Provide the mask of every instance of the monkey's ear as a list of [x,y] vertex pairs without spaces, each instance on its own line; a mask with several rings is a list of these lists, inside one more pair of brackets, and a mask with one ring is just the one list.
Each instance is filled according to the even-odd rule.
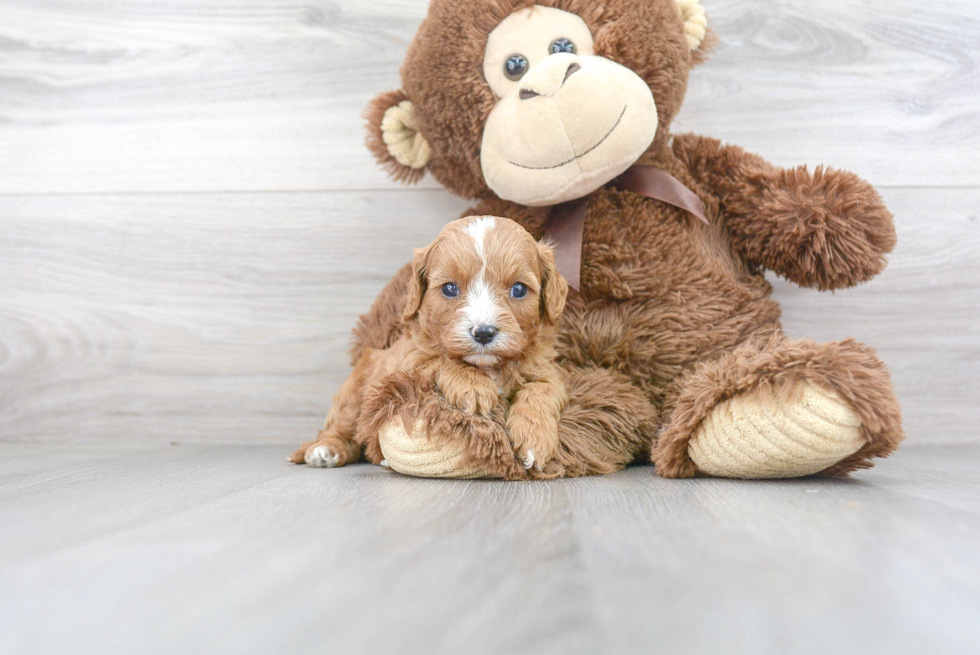
[[405,305],[403,311],[403,319],[408,322],[416,317],[420,309],[427,287],[427,263],[432,244],[424,248],[414,249],[413,268],[411,279],[409,280]]
[[402,90],[384,92],[369,103],[365,110],[364,115],[367,122],[367,145],[378,161],[395,180],[411,184],[416,183],[422,178],[431,153],[429,143],[418,130],[414,105]]
[[556,325],[565,306],[568,290],[568,285],[565,279],[558,273],[552,246],[546,243],[538,243],[539,258],[542,272],[542,281],[540,297],[542,317],[551,325]]
[[677,4],[681,14],[684,23],[685,35],[691,51],[697,51],[703,44],[708,34],[707,27],[707,20],[705,11],[700,4],[700,0],[677,0]]

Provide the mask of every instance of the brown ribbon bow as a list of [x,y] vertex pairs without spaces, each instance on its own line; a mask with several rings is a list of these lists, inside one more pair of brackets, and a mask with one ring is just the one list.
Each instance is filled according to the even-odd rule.
[[[558,271],[573,289],[580,290],[581,258],[587,200],[582,198],[554,206],[545,225],[544,237],[553,243]],[[700,198],[682,183],[663,170],[652,166],[635,165],[610,183],[613,187],[629,191],[668,203],[691,213],[707,224],[707,218]]]

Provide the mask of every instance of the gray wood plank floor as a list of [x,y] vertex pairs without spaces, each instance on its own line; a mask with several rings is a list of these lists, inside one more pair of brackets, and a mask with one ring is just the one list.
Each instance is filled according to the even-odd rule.
[[853,479],[758,482],[714,480],[669,481],[640,466],[606,477],[537,483],[439,481],[408,478],[368,464],[321,471],[287,464],[281,447],[246,446],[10,444],[0,444],[0,650],[7,653],[542,653],[813,653],[964,654],[980,652],[980,446],[912,447]]

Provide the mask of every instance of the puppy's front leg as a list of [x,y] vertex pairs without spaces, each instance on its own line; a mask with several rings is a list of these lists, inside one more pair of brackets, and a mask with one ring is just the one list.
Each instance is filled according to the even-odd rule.
[[516,395],[506,418],[507,431],[516,453],[525,467],[540,470],[557,455],[560,445],[558,432],[559,418],[567,399],[563,385],[560,380],[543,380],[526,384]]
[[485,416],[489,416],[493,408],[499,400],[499,392],[497,384],[487,374],[472,366],[456,361],[442,361],[438,366],[435,376],[437,384],[449,404],[466,412]]
[[304,442],[287,460],[299,464],[305,463],[313,467],[337,467],[358,461],[361,456],[361,446],[355,439],[363,385],[371,373],[375,358],[380,351],[368,349],[363,352],[353,371],[334,398],[323,428],[314,441]]
[[361,449],[359,444],[348,437],[335,430],[326,428],[320,431],[316,440],[303,443],[287,460],[299,464],[305,463],[310,466],[320,468],[324,467],[331,468],[345,465],[359,460],[361,456]]

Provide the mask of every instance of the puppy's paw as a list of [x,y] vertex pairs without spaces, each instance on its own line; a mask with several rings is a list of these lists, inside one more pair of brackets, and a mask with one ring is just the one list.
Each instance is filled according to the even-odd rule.
[[516,455],[526,470],[533,468],[538,471],[542,471],[546,465],[554,459],[558,452],[560,446],[558,438],[558,425],[556,421],[532,419],[522,414],[513,414],[507,418],[507,430]]
[[287,462],[288,461],[295,464],[303,464],[305,461],[305,454],[312,442],[307,442],[303,444],[287,458]]
[[323,468],[332,468],[341,464],[341,455],[333,452],[327,445],[314,445],[307,449],[304,456],[304,460],[306,464],[312,467]]
[[448,403],[454,407],[468,413],[484,416],[489,416],[492,410],[499,400],[497,385],[488,378],[477,382],[462,382],[454,384],[445,385],[442,391]]

